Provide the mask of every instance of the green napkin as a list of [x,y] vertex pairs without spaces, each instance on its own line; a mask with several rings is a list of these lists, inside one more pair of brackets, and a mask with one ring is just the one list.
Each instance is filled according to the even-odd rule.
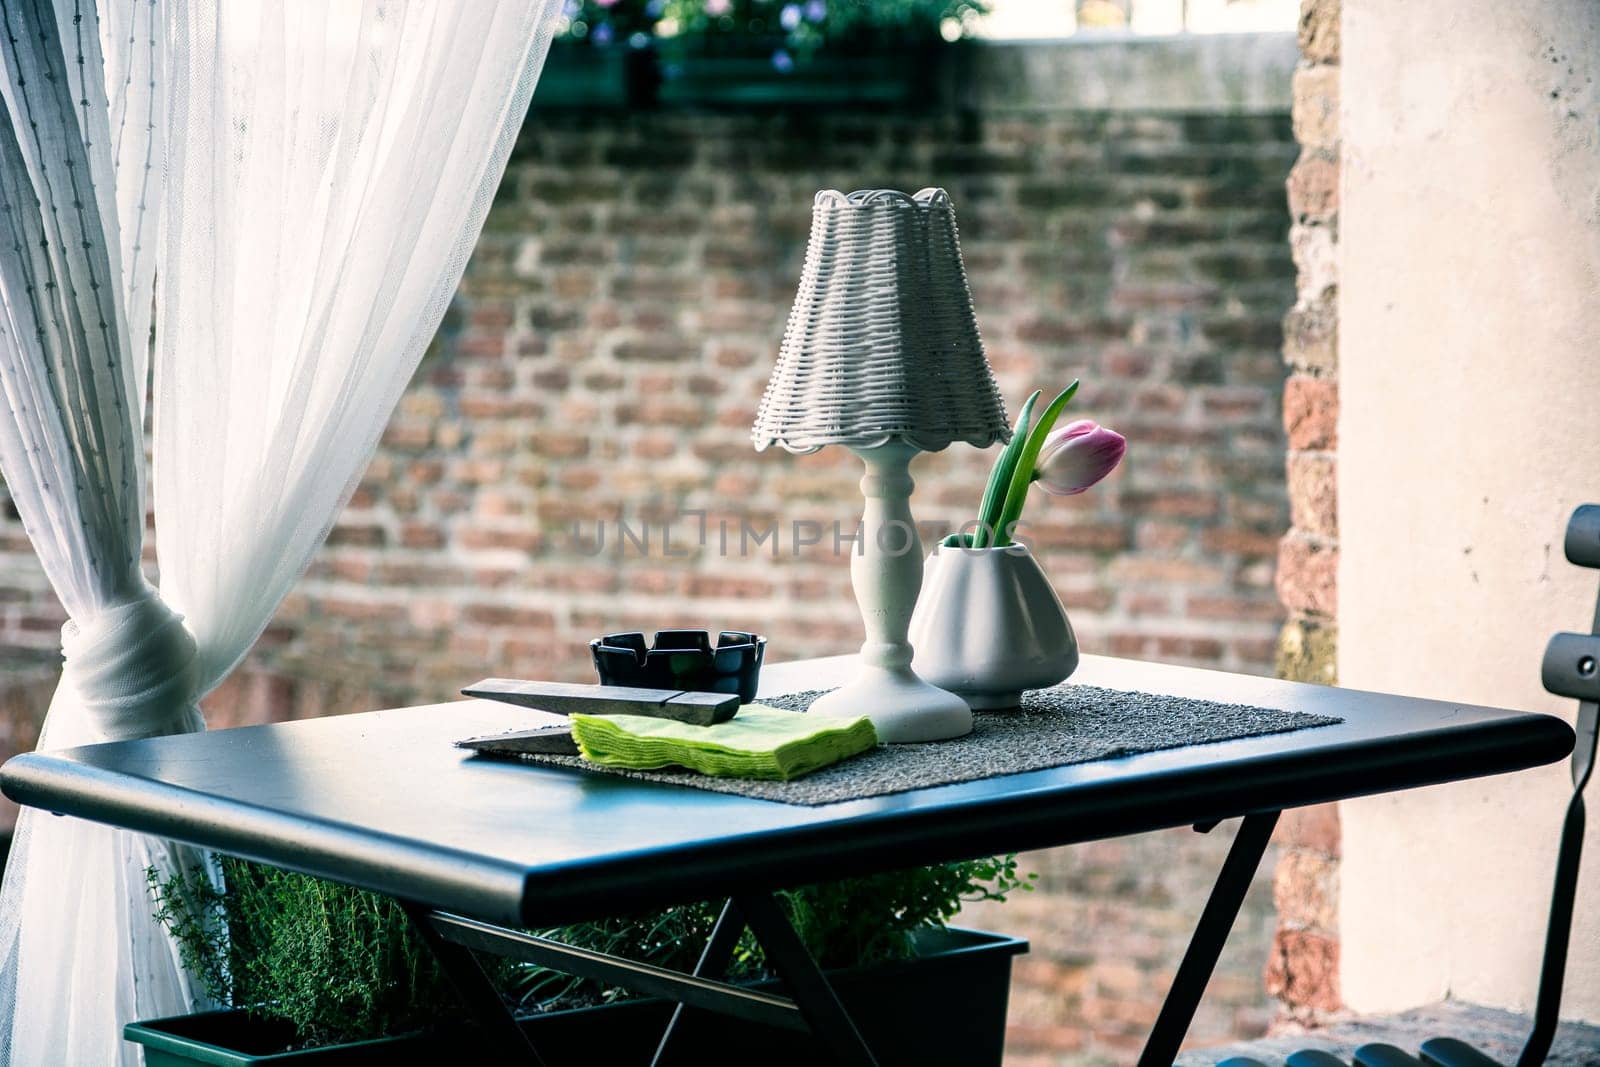
[[787,781],[875,747],[878,738],[869,719],[824,718],[752,704],[742,707],[734,719],[711,726],[698,726],[668,719],[627,715],[571,715],[572,733],[584,758],[604,766],[643,770],[678,765],[711,776]]

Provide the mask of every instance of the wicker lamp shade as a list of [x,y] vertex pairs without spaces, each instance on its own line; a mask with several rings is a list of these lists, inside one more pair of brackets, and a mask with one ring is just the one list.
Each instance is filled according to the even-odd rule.
[[759,407],[752,435],[758,452],[775,443],[800,454],[833,444],[869,449],[898,439],[923,451],[938,451],[959,440],[981,448],[1009,438],[1008,420],[978,333],[950,199],[943,189],[924,189],[913,196],[890,190],[817,193],[804,269],[774,371]]

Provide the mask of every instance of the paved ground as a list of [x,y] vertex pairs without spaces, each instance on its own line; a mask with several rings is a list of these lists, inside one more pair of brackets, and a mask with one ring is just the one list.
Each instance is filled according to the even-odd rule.
[[[1288,1053],[1304,1048],[1323,1049],[1348,1060],[1356,1047],[1371,1042],[1385,1042],[1412,1053],[1429,1037],[1450,1036],[1464,1040],[1503,1063],[1513,1064],[1531,1025],[1527,1016],[1456,1002],[1448,1002],[1397,1015],[1352,1019],[1320,1030],[1281,1034],[1251,1042],[1187,1052],[1178,1059],[1179,1067],[1208,1067],[1231,1055],[1248,1055],[1274,1067],[1280,1067]],[[1600,1027],[1568,1023],[1561,1027],[1545,1067],[1600,1067]]]

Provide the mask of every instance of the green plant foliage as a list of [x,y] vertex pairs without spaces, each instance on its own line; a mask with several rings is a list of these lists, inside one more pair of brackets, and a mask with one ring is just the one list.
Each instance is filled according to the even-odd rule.
[[[222,891],[214,880],[147,872],[159,920],[172,932],[186,966],[199,977],[212,997],[291,1024],[304,1046],[326,1045],[404,1032],[459,1015],[457,1000],[398,904],[374,894],[243,861],[221,859]],[[805,945],[824,967],[847,967],[907,957],[915,932],[942,926],[969,900],[1003,900],[1011,891],[1031,889],[1031,876],[1020,876],[1014,855],[939,865],[811,886],[780,894],[780,900]],[[540,931],[562,942],[683,971],[692,971],[721,906],[702,903]],[[524,1009],[547,1010],[620,999],[628,994],[539,967],[483,958],[510,1002]],[[766,974],[759,948],[747,932],[736,951],[729,978],[754,980]]]
[[456,1000],[426,948],[416,936],[398,902],[371,893],[238,860],[220,860],[225,891],[203,878],[164,877],[153,869],[147,872],[157,908],[155,915],[172,933],[185,963],[217,1001],[250,1007],[260,1014],[289,1021],[305,1045],[338,1043],[415,1030],[456,1009]]
[[799,59],[824,49],[831,52],[867,52],[889,47],[927,46],[966,36],[988,7],[982,0],[663,0],[656,34],[663,37],[742,40],[782,46]]
[[780,895],[786,911],[805,945],[824,968],[838,968],[905,958],[911,954],[914,935],[919,931],[943,927],[967,903],[981,900],[1004,901],[1012,891],[1032,889],[1032,875],[1019,875],[1015,855],[916,868],[818,885]]
[[646,47],[653,37],[655,25],[661,13],[661,0],[651,3],[646,0],[617,0],[607,3],[596,0],[567,0],[558,24],[558,34],[564,40],[575,43],[579,42],[600,47],[625,44],[634,48]]
[[[860,966],[909,957],[916,932],[943,927],[968,902],[984,900],[1004,901],[1011,892],[1032,890],[1033,875],[1020,875],[1014,855],[917,868],[809,886],[777,894],[780,903],[807,949],[824,969]],[[684,971],[694,968],[721,906],[703,903],[664,909],[639,916],[553,928],[539,933],[564,943]],[[520,977],[515,988],[517,999],[528,1008],[609,1001],[628,997],[628,992],[532,966]],[[747,930],[736,949],[728,974],[733,980],[760,979],[768,974],[760,948]]]
[[563,39],[603,46],[626,44],[641,48],[654,39],[708,43],[721,53],[740,52],[802,60],[817,52],[864,53],[893,48],[930,45],[970,36],[979,18],[989,10],[986,0],[567,0],[558,28]]

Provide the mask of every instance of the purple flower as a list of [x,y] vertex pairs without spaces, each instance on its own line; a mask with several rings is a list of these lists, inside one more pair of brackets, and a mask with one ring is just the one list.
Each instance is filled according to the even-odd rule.
[[1082,419],[1049,433],[1041,450],[1036,464],[1034,477],[1045,491],[1054,495],[1073,495],[1081,493],[1107,476],[1121,461],[1126,451],[1126,440],[1123,436],[1088,419]]
[[609,24],[603,23],[596,27],[591,35],[591,39],[595,44],[604,46],[610,44],[614,38],[614,31]]
[[826,19],[828,12],[827,0],[808,0],[804,9],[805,18],[812,23],[820,23]]
[[781,27],[786,31],[792,31],[798,27],[802,18],[802,11],[799,5],[791,3],[783,7],[780,13],[779,20]]
[[781,73],[790,73],[794,68],[794,60],[787,51],[780,49],[773,53],[771,61],[774,68]]

